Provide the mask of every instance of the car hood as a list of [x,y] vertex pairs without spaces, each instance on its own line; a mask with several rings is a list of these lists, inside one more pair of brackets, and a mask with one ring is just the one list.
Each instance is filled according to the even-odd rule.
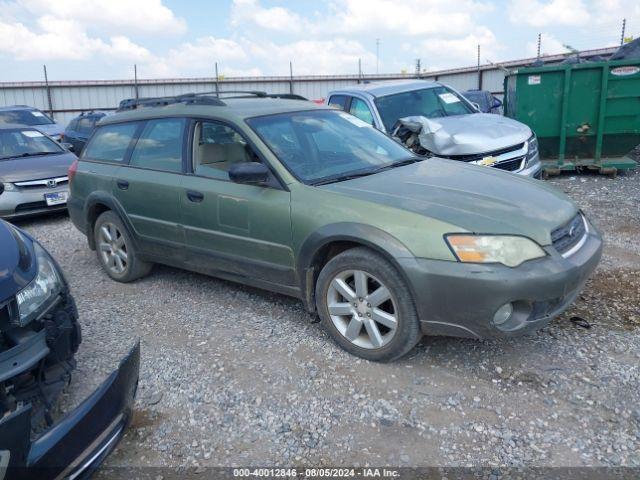
[[36,125],[32,127],[48,135],[53,136],[63,134],[65,129],[62,125],[55,123],[51,124]]
[[7,182],[16,182],[66,176],[69,167],[73,161],[77,158],[73,153],[67,152],[62,152],[64,153],[39,156],[0,160],[0,181]]
[[27,285],[35,276],[35,264],[33,252],[33,246],[31,240],[25,235],[20,234],[16,228],[4,221],[0,220],[0,305],[6,300],[10,298]]
[[436,155],[452,156],[485,153],[516,145],[525,142],[532,134],[531,128],[514,120],[498,115],[483,113],[471,114],[437,118],[429,118],[418,116],[401,118],[402,122],[420,123],[422,127],[419,137],[420,145]]
[[475,233],[522,235],[531,238],[542,245],[549,245],[551,231],[569,221],[578,211],[577,206],[563,193],[542,182],[499,170],[451,160],[432,158],[417,163],[346,181],[321,186],[321,188],[359,199],[409,211],[445,222]]

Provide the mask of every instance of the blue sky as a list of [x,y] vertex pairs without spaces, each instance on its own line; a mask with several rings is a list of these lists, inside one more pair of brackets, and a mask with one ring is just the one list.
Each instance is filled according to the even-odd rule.
[[356,73],[359,58],[365,73],[376,73],[376,39],[380,40],[378,68],[381,73],[412,71],[417,57],[428,70],[474,65],[476,60],[476,45],[481,44],[481,63],[535,56],[537,34],[542,33],[542,53],[565,52],[564,43],[580,49],[610,46],[619,42],[622,18],[627,18],[627,36],[640,36],[640,2],[632,0],[515,0],[507,1],[459,0],[338,0],[325,1],[231,0],[190,1],[168,0],[0,0],[0,81],[42,80],[42,65],[46,63],[50,79],[111,79],[130,78],[136,63],[141,78],[212,76],[214,62],[218,61],[221,74],[228,76],[286,75],[292,60],[295,74]]

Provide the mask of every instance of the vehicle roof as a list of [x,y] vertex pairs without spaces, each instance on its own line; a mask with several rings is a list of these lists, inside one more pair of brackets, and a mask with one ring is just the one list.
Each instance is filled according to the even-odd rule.
[[26,105],[12,105],[14,106],[10,106],[0,107],[0,111],[5,111],[26,110],[30,110],[30,111],[34,110],[38,110],[37,108],[28,106]]
[[162,117],[183,116],[196,116],[222,118],[227,118],[236,120],[242,120],[253,117],[299,111],[322,109],[330,109],[330,107],[319,105],[309,101],[297,100],[249,97],[251,98],[220,98],[225,104],[224,106],[210,105],[177,103],[164,106],[144,108],[120,112],[107,116],[100,121],[100,125],[122,122]]
[[34,127],[21,124],[5,123],[0,123],[0,130],[11,130],[15,129],[28,130],[36,130],[38,129]]
[[396,80],[392,81],[377,82],[358,84],[344,88],[335,90],[329,93],[333,94],[353,92],[361,92],[366,93],[374,97],[378,97],[415,90],[427,88],[431,88],[443,85],[439,82],[424,80]]

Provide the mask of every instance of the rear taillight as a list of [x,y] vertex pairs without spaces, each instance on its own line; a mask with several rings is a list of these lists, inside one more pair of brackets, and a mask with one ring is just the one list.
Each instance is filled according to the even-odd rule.
[[71,183],[77,171],[78,165],[78,161],[77,159],[73,161],[68,170],[68,180],[69,184]]

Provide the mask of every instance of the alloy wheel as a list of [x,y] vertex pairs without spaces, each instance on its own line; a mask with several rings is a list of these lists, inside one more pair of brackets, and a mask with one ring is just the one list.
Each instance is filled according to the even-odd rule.
[[358,347],[369,349],[375,349],[382,348],[391,341],[396,332],[398,324],[398,312],[395,300],[390,290],[378,279],[372,275],[362,270],[348,270],[339,273],[331,280],[327,293],[326,303],[333,324],[342,336]]
[[100,227],[99,234],[99,244],[98,246],[104,265],[112,272],[119,275],[126,271],[128,263],[128,257],[126,243],[121,231],[113,223],[107,222]]

